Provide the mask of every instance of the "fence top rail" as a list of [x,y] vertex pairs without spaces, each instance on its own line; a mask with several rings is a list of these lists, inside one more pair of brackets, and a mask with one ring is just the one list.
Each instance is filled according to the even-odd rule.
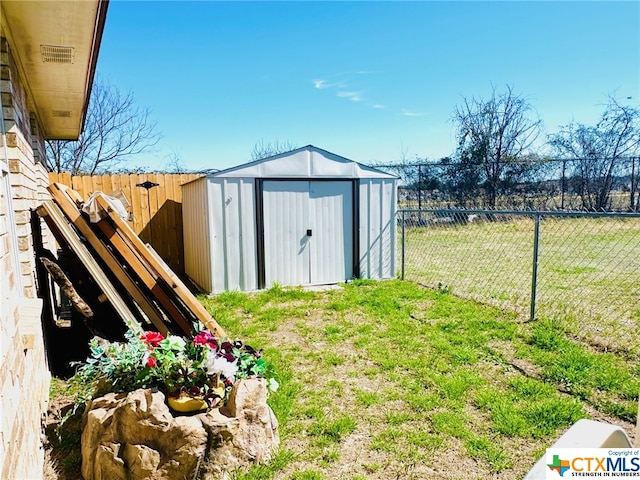
[[640,213],[628,212],[595,212],[573,211],[560,211],[506,210],[476,209],[426,209],[398,209],[396,214],[401,215],[409,213],[422,214],[426,213],[439,214],[446,214],[457,215],[461,214],[478,215],[482,214],[491,215],[508,215],[531,216],[531,217],[540,216],[575,217],[584,217],[595,218],[599,217],[612,218],[640,218]]

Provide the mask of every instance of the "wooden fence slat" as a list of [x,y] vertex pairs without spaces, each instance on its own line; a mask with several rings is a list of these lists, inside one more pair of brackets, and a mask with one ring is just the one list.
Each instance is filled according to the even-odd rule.
[[[83,185],[82,178],[81,176],[75,176],[73,177],[72,178],[72,183],[71,187],[76,191],[84,191]],[[85,194],[89,192],[84,192]]]
[[166,200],[167,188],[164,174],[154,174],[154,181],[160,185],[151,189],[156,198],[156,210],[151,219],[152,224],[156,230],[160,228],[164,228],[162,235],[154,235],[152,231],[151,236],[153,240],[158,239],[157,246],[154,248],[159,255],[164,258],[168,256],[170,251],[169,244],[171,237],[171,229],[167,221],[166,208]]
[[[96,175],[91,177],[93,185],[94,191],[101,191],[104,193],[108,193],[110,192],[105,192],[105,189],[103,185],[103,177],[101,176]],[[84,197],[87,198],[89,197]]]
[[95,190],[93,184],[92,177],[87,175],[82,177],[81,176],[82,180],[83,190],[87,193],[82,197],[85,198],[89,198],[89,197]]
[[175,210],[177,205],[176,194],[176,189],[180,194],[180,187],[176,188],[176,180],[174,175],[169,174],[165,175],[166,195],[166,199],[164,211],[165,213],[165,221],[169,228],[167,232],[168,239],[166,256],[169,258],[177,258],[181,263],[174,268],[180,271],[183,271],[182,258],[178,249],[179,245],[178,232],[182,238],[182,223],[179,227],[176,223],[176,219]]
[[132,201],[132,210],[134,221],[134,230],[139,236],[144,226],[142,215],[142,203],[141,194],[142,190],[136,186],[140,179],[137,174],[130,174],[129,177],[129,188],[131,193]]

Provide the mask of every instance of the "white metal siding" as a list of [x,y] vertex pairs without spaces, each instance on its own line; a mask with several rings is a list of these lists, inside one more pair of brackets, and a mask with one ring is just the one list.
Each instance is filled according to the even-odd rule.
[[265,254],[265,283],[267,288],[277,282],[282,285],[298,285],[310,283],[309,264],[309,248],[306,230],[310,228],[308,203],[309,191],[309,181],[264,181],[263,186],[264,250]]
[[360,274],[362,278],[380,279],[389,278],[394,278],[396,273],[396,223],[395,219],[396,205],[396,181],[391,179],[360,179],[360,202],[359,210],[360,222],[360,240],[359,244],[360,254]]
[[209,178],[209,206],[212,226],[211,230],[213,283],[211,291],[217,293],[230,290],[248,291],[257,289],[257,255],[255,219],[254,180],[242,178]]
[[182,185],[183,232],[185,267],[185,272],[191,280],[195,282],[198,286],[208,292],[212,291],[212,283],[211,246],[210,242],[211,234],[209,227],[209,216],[207,197],[207,178],[202,178]]
[[352,182],[338,181],[310,182],[309,196],[310,200],[310,224],[313,234],[310,240],[310,252],[311,278],[310,283],[315,284],[340,282],[353,278],[353,221],[352,198]]

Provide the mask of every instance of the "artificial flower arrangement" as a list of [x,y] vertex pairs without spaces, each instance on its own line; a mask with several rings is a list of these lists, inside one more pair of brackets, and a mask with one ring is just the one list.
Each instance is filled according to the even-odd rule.
[[266,378],[269,391],[275,391],[278,386],[272,367],[261,356],[261,352],[237,340],[233,342],[215,336],[198,324],[196,336],[189,340],[173,335],[163,336],[160,332],[146,331],[141,334],[128,331],[125,335],[127,342],[106,342],[93,338],[90,343],[91,356],[78,369],[74,377],[75,382],[82,388],[75,403],[85,403],[89,398],[111,392],[125,392],[141,388],[156,388],[167,395],[169,406],[178,411],[197,410],[222,406],[236,380],[253,376]]

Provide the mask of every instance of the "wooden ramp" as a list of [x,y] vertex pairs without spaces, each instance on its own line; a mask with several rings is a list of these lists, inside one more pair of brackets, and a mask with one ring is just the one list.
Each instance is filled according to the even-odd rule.
[[[172,333],[191,337],[194,332],[194,324],[200,322],[218,337],[225,337],[224,331],[177,276],[148,245],[144,244],[131,228],[113,209],[105,197],[97,196],[96,201],[103,218],[93,224],[81,210],[84,201],[79,194],[65,185],[54,183],[48,187],[53,200],[44,203],[38,210],[38,214],[44,218],[59,243],[70,249],[85,266],[108,300],[129,327],[132,319],[139,324],[150,323],[163,334]],[[128,294],[138,308],[128,308],[119,291]],[[117,282],[120,288],[113,286]]]

